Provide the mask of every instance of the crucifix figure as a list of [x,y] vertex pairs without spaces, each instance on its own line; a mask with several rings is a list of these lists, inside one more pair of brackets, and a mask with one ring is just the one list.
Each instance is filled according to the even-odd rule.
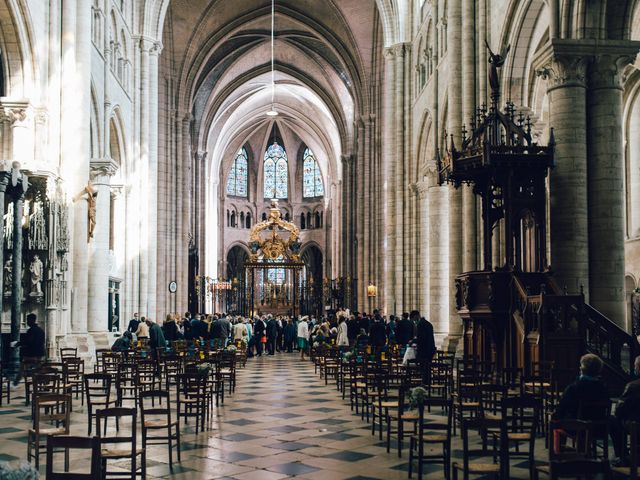
[[87,239],[88,243],[93,237],[96,223],[96,199],[98,192],[94,190],[92,183],[89,181],[86,187],[74,197],[73,201],[75,202],[84,197],[87,202],[88,206],[88,224]]

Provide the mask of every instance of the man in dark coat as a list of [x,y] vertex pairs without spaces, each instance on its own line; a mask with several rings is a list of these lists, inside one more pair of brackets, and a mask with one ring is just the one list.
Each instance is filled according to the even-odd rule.
[[224,317],[214,320],[211,326],[211,338],[217,340],[222,347],[226,347],[230,334],[231,329],[231,325],[229,321],[225,315]]
[[[369,334],[370,325],[370,321],[369,317],[365,314],[366,315],[361,316],[359,320],[359,329],[364,329],[367,334]],[[377,310],[374,311],[377,312]]]
[[137,330],[140,322],[138,313],[134,313],[132,318],[129,322],[127,329],[127,331],[132,332],[130,333],[135,333]]
[[374,321],[370,328],[370,331],[369,335],[370,339],[370,344],[375,347],[383,347],[386,343],[387,338],[386,333],[386,327],[382,319],[379,314],[375,314]]
[[197,339],[200,338],[206,340],[208,337],[208,326],[205,322],[200,319],[200,315],[196,314],[194,318],[191,322],[191,330],[193,339]]
[[396,331],[396,341],[399,345],[403,346],[408,344],[414,337],[414,324],[409,318],[409,312],[402,313],[402,318],[397,322]]
[[166,348],[166,341],[162,330],[160,326],[149,318],[147,318],[146,321],[147,325],[149,328],[149,346],[153,351],[157,348]]
[[430,371],[432,359],[436,351],[436,350],[433,326],[425,317],[420,317],[420,313],[415,310],[410,313],[410,319],[415,322],[417,322],[416,334],[417,340],[417,360],[422,369],[423,384],[428,384],[430,380]]
[[640,422],[640,379],[637,378],[640,374],[640,355],[634,360],[634,371],[636,378],[626,385],[615,410],[615,415],[611,420],[611,435],[616,456],[621,460],[615,463],[627,463],[628,452],[623,451],[624,440],[623,442],[624,427],[627,422]]
[[277,322],[275,318],[272,317],[268,320],[266,328],[267,342],[267,347],[268,355],[275,355],[277,337],[278,335],[278,326]]
[[257,317],[254,324],[254,334],[251,338],[255,338],[255,342],[256,352],[257,356],[261,356],[263,351],[263,347],[262,338],[266,333],[266,326],[263,320]]
[[355,344],[355,340],[358,335],[359,331],[359,323],[357,318],[353,314],[347,321],[347,334],[350,346]]
[[[12,348],[21,347],[21,352],[22,360],[41,361],[46,357],[45,344],[45,333],[41,327],[37,325],[37,318],[35,313],[29,313],[26,318],[27,324],[29,328],[21,340],[10,344]],[[21,378],[21,373],[18,371],[14,380],[14,385],[18,384]]]

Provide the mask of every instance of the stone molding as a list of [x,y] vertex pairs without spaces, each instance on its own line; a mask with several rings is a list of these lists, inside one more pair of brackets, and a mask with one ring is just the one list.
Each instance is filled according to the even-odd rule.
[[586,57],[563,54],[554,54],[547,64],[536,70],[537,75],[548,81],[548,91],[558,88],[572,86],[586,88],[586,77],[588,62]]
[[8,121],[12,126],[21,127],[27,126],[28,121],[30,117],[30,106],[28,101],[4,101],[0,103],[0,116],[4,121]]
[[401,58],[410,53],[411,45],[408,43],[398,43],[386,48],[383,51],[383,55],[385,59],[391,59],[396,57]]

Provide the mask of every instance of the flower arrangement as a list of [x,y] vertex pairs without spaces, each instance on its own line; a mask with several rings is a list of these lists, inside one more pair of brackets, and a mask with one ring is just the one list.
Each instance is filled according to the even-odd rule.
[[19,465],[20,466],[15,467],[6,462],[0,462],[0,480],[38,480],[39,476],[38,470],[35,469],[31,464],[24,462]]
[[418,386],[410,390],[408,398],[410,402],[411,408],[415,408],[416,406],[420,406],[424,405],[425,400],[428,394],[427,390],[423,386]]
[[226,349],[229,352],[235,352],[237,351],[237,347],[235,345],[231,344],[227,346]]
[[349,361],[352,357],[353,356],[353,352],[352,351],[348,351],[343,354],[343,358],[345,361]]
[[213,366],[209,363],[203,362],[205,363],[201,363],[196,366],[197,372],[200,374],[207,374],[212,370]]

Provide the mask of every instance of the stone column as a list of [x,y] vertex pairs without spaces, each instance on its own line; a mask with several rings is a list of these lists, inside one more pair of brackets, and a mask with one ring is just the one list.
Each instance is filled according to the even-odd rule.
[[443,336],[450,332],[449,304],[450,282],[449,274],[450,262],[449,255],[452,254],[449,247],[450,243],[449,239],[450,229],[447,228],[450,221],[449,202],[449,194],[453,191],[447,186],[438,185],[436,165],[430,165],[427,174],[427,201],[429,205],[428,216],[428,230],[429,234],[428,241],[429,249],[428,253],[429,273],[429,318],[434,326],[434,332]]
[[429,184],[426,178],[416,183],[417,200],[419,204],[417,210],[418,216],[417,220],[418,238],[418,243],[415,254],[418,258],[419,264],[418,272],[419,278],[416,302],[415,308],[419,308],[421,313],[427,318],[431,319],[430,312],[430,295],[429,293],[432,273],[430,265],[430,224],[431,206],[429,202]]
[[89,255],[88,316],[88,332],[105,332],[108,328],[108,306],[109,270],[109,248],[111,196],[110,179],[117,171],[117,165],[110,157],[102,160],[92,160],[91,165],[91,174],[94,190],[97,194],[96,198],[95,225],[94,236],[90,242]]
[[383,269],[384,274],[382,306],[387,313],[393,312],[396,295],[396,273],[395,269],[396,235],[395,215],[396,209],[396,203],[394,187],[395,171],[399,159],[395,158],[395,131],[394,127],[395,109],[395,47],[384,49],[385,64],[384,69],[385,81],[384,79],[383,107],[385,114],[382,136],[383,140],[383,165],[384,177],[379,179],[382,183],[383,193],[381,210],[384,227],[384,235],[382,243]]
[[621,77],[623,68],[634,61],[639,46],[634,45],[616,49],[620,54],[596,56],[591,64],[589,75],[588,112],[588,176],[589,264],[589,288],[591,305],[625,329],[625,297],[624,286],[625,264],[625,237],[624,162],[622,118],[623,114]]
[[[476,34],[475,15],[475,0],[462,0],[462,39],[461,52],[462,74],[462,123],[470,126],[470,120],[474,113],[476,104],[476,97],[475,82],[476,78],[475,59],[474,38]],[[477,238],[478,234],[476,197],[472,186],[462,185],[462,250],[463,254],[462,265],[462,272],[473,271],[477,269]],[[466,128],[470,131],[471,127]],[[458,134],[453,131],[451,133]]]
[[[149,257],[148,270],[148,304],[147,311],[157,321],[165,312],[159,312],[156,308],[157,299],[158,269],[158,205],[159,201],[158,194],[158,67],[158,58],[162,48],[160,42],[155,42],[149,52],[149,70],[148,74],[149,88],[149,118],[148,157],[149,161],[148,172],[148,196],[147,200],[149,203],[147,220],[148,224],[148,253]],[[164,277],[165,266],[163,262],[160,266],[160,274]],[[163,294],[168,295],[166,288]]]
[[551,265],[561,288],[566,285],[570,293],[578,293],[581,284],[587,286],[589,275],[588,254],[587,189],[586,88],[585,79],[587,60],[583,55],[576,55],[557,47],[555,41],[543,63],[543,68],[538,72],[548,80],[548,87],[550,118],[549,124],[554,130],[556,144],[555,153],[555,167],[550,176],[550,213]]
[[[457,147],[461,147],[460,134],[463,122],[461,106],[462,88],[462,59],[461,44],[462,32],[461,19],[462,15],[461,6],[461,0],[452,0],[448,8],[447,31],[447,41],[448,47],[447,58],[449,67],[448,108],[448,123],[446,127],[449,135],[453,134]],[[449,282],[447,291],[451,292],[455,291],[455,277],[462,272],[463,244],[462,190],[447,186],[450,190],[448,203],[449,209]],[[449,348],[455,348],[462,331],[461,321],[456,309],[454,295],[449,295]]]

